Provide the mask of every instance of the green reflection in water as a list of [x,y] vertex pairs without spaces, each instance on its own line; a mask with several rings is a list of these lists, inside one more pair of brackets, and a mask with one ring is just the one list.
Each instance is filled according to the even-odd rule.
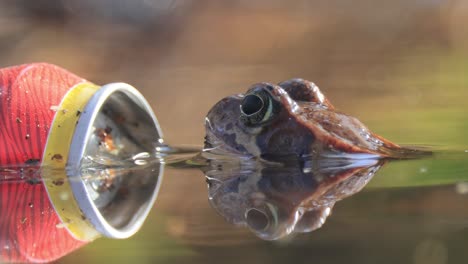
[[367,186],[367,188],[379,187],[410,187],[434,185],[438,185],[453,184],[461,182],[468,181],[468,153],[463,153],[466,158],[464,159],[440,158],[436,157],[427,159],[395,162],[386,165],[381,170],[371,181]]

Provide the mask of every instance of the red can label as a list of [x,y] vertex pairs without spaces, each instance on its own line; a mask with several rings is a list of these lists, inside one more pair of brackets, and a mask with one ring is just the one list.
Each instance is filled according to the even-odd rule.
[[[57,111],[54,107],[60,105],[61,101],[70,88],[87,81],[54,65],[38,63],[0,69],[0,167],[29,164],[30,165],[40,165],[52,121]],[[76,240],[64,226],[49,199],[46,189],[40,181],[15,179],[4,180],[0,173],[0,260],[15,262],[42,262],[54,260],[81,246],[87,242]]]

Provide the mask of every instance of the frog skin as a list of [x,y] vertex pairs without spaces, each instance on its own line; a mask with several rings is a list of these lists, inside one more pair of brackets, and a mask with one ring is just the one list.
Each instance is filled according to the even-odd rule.
[[205,152],[224,155],[234,155],[238,157],[267,159],[287,155],[294,155],[301,158],[308,157],[373,158],[412,158],[422,153],[421,151],[403,148],[373,133],[362,123],[356,118],[337,111],[316,85],[311,82],[301,79],[292,79],[276,85],[264,82],[255,84],[244,94],[235,95],[227,97],[218,102],[208,113],[205,120],[206,135],[205,140]]
[[330,214],[335,202],[359,192],[371,179],[378,170],[387,161],[375,159],[329,159],[325,160],[307,160],[303,162],[288,162],[280,166],[258,162],[233,163],[226,160],[212,160],[210,168],[205,173],[208,184],[209,201],[211,205],[226,221],[235,225],[248,227],[255,235],[266,240],[277,240],[298,233],[305,233],[313,231],[319,228],[323,225]]

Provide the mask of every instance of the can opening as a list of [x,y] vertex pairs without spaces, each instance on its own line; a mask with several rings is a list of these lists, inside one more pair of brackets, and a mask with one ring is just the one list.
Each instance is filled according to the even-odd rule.
[[118,83],[103,86],[92,98],[81,114],[73,139],[69,157],[69,163],[76,174],[68,173],[69,177],[81,177],[70,180],[75,198],[85,216],[100,233],[106,236],[116,238],[125,238],[134,234],[141,226],[153,204],[157,194],[162,176],[162,166],[154,155],[154,148],[161,136],[159,125],[150,107],[142,95],[129,85]]

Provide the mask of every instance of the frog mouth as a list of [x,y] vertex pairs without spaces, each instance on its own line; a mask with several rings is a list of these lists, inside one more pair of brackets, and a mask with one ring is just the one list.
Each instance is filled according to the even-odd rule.
[[206,133],[204,142],[203,155],[207,156],[214,155],[218,157],[231,158],[237,158],[248,159],[252,158],[252,155],[230,145],[223,139],[223,135],[218,135],[214,130],[212,125],[208,117],[205,119],[205,123]]

